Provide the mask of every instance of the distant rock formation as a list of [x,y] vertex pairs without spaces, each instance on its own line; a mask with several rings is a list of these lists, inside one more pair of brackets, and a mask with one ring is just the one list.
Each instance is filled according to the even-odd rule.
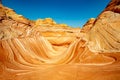
[[[57,31],[60,27],[60,29],[64,29],[64,32],[67,27],[68,31],[73,31],[71,30],[73,29],[68,26],[64,24],[55,24],[57,23],[52,20],[53,19],[47,18],[43,20],[41,19],[34,21],[29,20],[25,18],[21,15],[16,14],[14,11],[14,10],[8,8],[1,5],[0,6],[0,23],[1,21],[0,26],[1,26],[0,33],[0,39],[3,40],[12,38],[16,38],[20,37],[18,38],[26,37],[34,35],[41,35],[42,33],[39,32],[43,32],[44,34],[45,29],[46,30],[50,31],[52,27],[52,29],[54,29],[58,28]],[[79,28],[78,31],[80,30]]]

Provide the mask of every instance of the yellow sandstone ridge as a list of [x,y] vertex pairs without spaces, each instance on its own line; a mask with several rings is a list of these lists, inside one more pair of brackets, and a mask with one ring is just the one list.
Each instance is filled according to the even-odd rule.
[[89,31],[90,31],[91,27],[92,28],[95,21],[95,18],[90,18],[83,27],[81,31],[81,32],[86,33]]
[[36,26],[37,25],[42,25],[40,26],[44,25],[44,24],[49,26],[50,25],[55,25],[57,23],[55,22],[50,18],[46,18],[44,19],[39,19],[35,21]]
[[65,24],[58,24],[53,20],[50,18],[46,18],[44,19],[39,19],[35,21],[35,26],[48,27],[57,27],[58,28],[59,27],[64,28],[68,28],[69,26]]

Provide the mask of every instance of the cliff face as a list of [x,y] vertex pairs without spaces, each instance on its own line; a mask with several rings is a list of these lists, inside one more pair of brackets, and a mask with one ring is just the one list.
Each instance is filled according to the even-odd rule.
[[88,35],[88,37],[89,45],[88,45],[90,49],[91,50],[95,52],[120,52],[120,34],[119,36],[120,32],[120,11],[119,13],[120,9],[120,3],[119,5],[120,1],[118,0],[112,0],[110,3],[103,12],[99,15],[94,24],[92,29],[89,31],[87,35]]
[[120,1],[118,0],[112,0],[108,5],[104,11],[111,11],[116,13],[120,13]]
[[35,21],[32,21],[25,18],[21,15],[16,14],[12,9],[0,5],[0,80],[7,80],[11,79],[16,80],[77,80],[91,80],[95,79],[100,80],[107,80],[111,79],[116,80],[120,79],[120,64],[119,66],[120,58],[120,27],[119,29],[120,23],[120,15],[119,11],[120,1],[118,0],[112,0],[110,3],[102,13],[96,19],[92,18],[86,23],[82,29],[78,28],[72,28],[68,26],[65,24],[58,24],[50,18],[43,19],[39,19]]

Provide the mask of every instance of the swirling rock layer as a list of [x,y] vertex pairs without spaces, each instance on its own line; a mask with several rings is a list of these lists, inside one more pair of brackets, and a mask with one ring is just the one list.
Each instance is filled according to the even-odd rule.
[[68,26],[65,24],[58,24],[51,19],[47,18],[43,20],[41,19],[34,21],[29,20],[20,15],[16,14],[13,10],[0,5],[0,80],[119,80],[120,78],[120,41],[120,35],[119,37],[120,30],[119,25],[120,27],[120,22],[119,5],[120,1],[118,0],[113,0],[99,16],[97,19],[91,19],[86,23],[82,29],[78,28],[72,28]]
[[93,27],[87,34],[89,43],[89,47],[92,51],[97,52],[120,52],[120,11],[119,13],[120,9],[120,3],[119,5],[120,1],[118,0],[115,0],[111,1],[109,5],[106,8],[99,16],[95,21]]

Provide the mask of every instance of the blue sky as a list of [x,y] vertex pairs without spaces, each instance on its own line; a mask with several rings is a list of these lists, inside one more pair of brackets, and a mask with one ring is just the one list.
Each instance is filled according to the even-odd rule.
[[110,1],[111,0],[2,0],[3,5],[9,7],[13,9],[19,14],[21,14],[27,18],[32,19],[30,20],[35,20],[39,18],[43,19],[46,18],[50,18],[54,19],[57,23],[64,23],[70,25],[68,26],[77,27],[82,27],[89,18],[96,18],[106,6]]

